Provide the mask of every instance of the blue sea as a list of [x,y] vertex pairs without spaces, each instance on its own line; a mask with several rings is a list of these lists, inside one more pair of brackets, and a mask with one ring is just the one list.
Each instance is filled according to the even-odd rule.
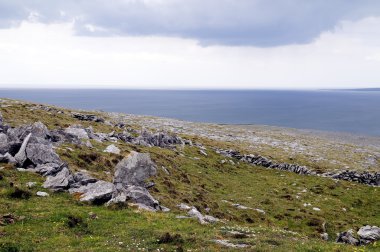
[[224,124],[254,124],[269,125],[305,129],[345,132],[364,135],[380,136],[380,91],[289,91],[241,90],[237,91],[225,90],[182,91],[164,90],[52,90],[44,89],[26,90],[2,89],[0,93],[0,97],[18,99],[61,106],[75,109],[98,110],[136,114],[160,116],[198,122],[208,122]]

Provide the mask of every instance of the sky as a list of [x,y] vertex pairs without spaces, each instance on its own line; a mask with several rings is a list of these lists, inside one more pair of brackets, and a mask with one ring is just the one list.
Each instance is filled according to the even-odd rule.
[[380,1],[374,0],[180,0],[0,0],[0,88],[142,88],[153,89],[292,89],[359,88],[380,87]]

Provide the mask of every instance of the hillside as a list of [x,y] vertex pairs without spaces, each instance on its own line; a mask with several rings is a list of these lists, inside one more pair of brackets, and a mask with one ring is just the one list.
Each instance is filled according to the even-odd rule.
[[[0,153],[0,251],[229,251],[235,249],[239,251],[359,251],[379,251],[379,244],[355,234],[363,225],[380,226],[380,139],[347,135],[248,125],[236,126],[194,123],[162,118],[91,111],[76,111],[44,105],[5,99],[0,99],[0,134],[3,134],[0,149],[4,147],[11,156]],[[362,247],[336,242],[337,234],[353,229],[352,243],[361,243]],[[345,240],[350,234],[341,234],[341,240]]]

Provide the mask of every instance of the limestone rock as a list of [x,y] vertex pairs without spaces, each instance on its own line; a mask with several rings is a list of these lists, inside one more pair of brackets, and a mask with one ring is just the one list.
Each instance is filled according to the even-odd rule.
[[336,242],[340,243],[344,243],[352,245],[357,245],[359,244],[359,240],[354,237],[353,234],[353,230],[348,230],[350,231],[340,233],[337,238]]
[[140,186],[145,187],[145,180],[151,176],[156,175],[156,165],[152,161],[149,154],[143,153],[132,152],[129,156],[125,158],[117,164],[114,179],[114,184],[121,184],[125,188],[128,186]]
[[37,196],[42,197],[47,197],[50,195],[48,193],[40,191],[39,190],[36,194]]
[[69,189],[70,194],[71,193],[77,193],[81,194],[80,199],[80,201],[85,202],[91,202],[97,204],[105,203],[111,199],[114,188],[114,186],[112,183],[100,180],[94,183],[90,183],[84,186],[77,188],[73,188]]
[[118,154],[119,156],[120,152],[120,149],[116,146],[113,144],[110,145],[103,151],[109,153]]
[[4,154],[8,152],[10,148],[10,146],[7,135],[3,133],[0,133],[0,154]]
[[50,144],[49,145],[41,144],[35,143],[37,144],[28,144],[27,148],[26,149],[26,156],[34,165],[38,165],[50,163],[62,164],[62,160],[59,157],[55,152]]
[[65,166],[65,164],[49,163],[45,163],[47,164],[40,164],[36,166],[33,170],[37,173],[43,176],[53,176],[62,170]]
[[24,162],[25,162],[27,157],[26,150],[29,140],[31,136],[31,134],[30,132],[24,140],[19,151],[18,152],[15,156],[15,159],[18,165],[23,166]]
[[79,139],[83,139],[88,140],[89,138],[87,131],[83,128],[79,126],[70,126],[64,130],[65,132],[65,133],[73,135],[79,138]]
[[380,228],[376,226],[370,226],[369,225],[361,227],[357,233],[359,235],[360,239],[371,242],[374,241],[380,240]]
[[58,173],[54,176],[48,176],[46,180],[43,185],[44,188],[50,189],[54,191],[62,191],[68,189],[70,185],[73,181],[73,177],[71,173],[67,167],[65,167]]

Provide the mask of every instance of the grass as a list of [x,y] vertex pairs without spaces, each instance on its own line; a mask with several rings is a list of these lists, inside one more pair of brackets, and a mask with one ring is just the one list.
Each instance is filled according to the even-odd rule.
[[[235,144],[212,141],[208,139],[192,137],[194,141],[200,142],[206,146],[208,156],[201,155],[196,147],[178,147],[174,149],[150,148],[123,143],[116,143],[122,151],[121,156],[102,152],[109,143],[92,143],[94,148],[63,144],[56,151],[67,162],[73,171],[85,169],[98,178],[112,181],[115,164],[132,150],[150,153],[158,168],[158,175],[152,178],[156,186],[150,190],[152,194],[163,205],[173,210],[169,213],[153,213],[140,211],[132,207],[117,210],[80,203],[67,193],[50,193],[49,197],[43,198],[35,196],[37,191],[47,191],[41,187],[45,178],[28,172],[19,172],[11,166],[0,164],[4,169],[0,170],[0,217],[10,212],[17,217],[14,224],[0,226],[0,251],[230,251],[212,241],[218,239],[227,239],[232,242],[250,244],[250,248],[237,250],[246,251],[379,251],[379,245],[375,244],[360,248],[335,243],[336,233],[360,227],[367,224],[380,226],[380,188],[370,187],[358,184],[310,176],[302,176],[286,172],[271,170],[242,163],[221,162],[225,158],[212,151],[211,147],[228,148]],[[33,122],[40,120],[50,128],[63,127],[79,122],[66,114],[58,116],[43,111],[28,113],[30,105],[17,104],[12,107],[2,108],[2,112],[7,122],[11,120],[14,125]],[[220,218],[222,222],[211,225],[202,225],[193,219],[177,219],[176,216],[187,214],[176,207],[180,202],[195,206],[203,213]],[[85,126],[93,126],[97,131],[111,132],[112,128],[106,125],[90,122]],[[16,188],[28,192],[30,197],[11,197]],[[322,241],[319,234],[325,231],[329,234],[329,241]],[[231,205],[237,203],[254,209],[241,210]],[[37,181],[37,187],[30,189],[26,187],[26,182]],[[243,232],[247,235],[233,235],[231,231]],[[264,210],[265,214],[258,212],[256,208]],[[316,206],[320,211],[312,210]],[[162,167],[169,171],[168,175]]]

